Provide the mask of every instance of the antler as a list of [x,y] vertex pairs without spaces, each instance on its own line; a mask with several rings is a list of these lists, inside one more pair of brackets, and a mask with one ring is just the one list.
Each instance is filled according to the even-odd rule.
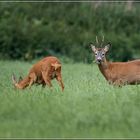
[[103,45],[104,41],[104,36],[103,34],[101,46]]
[[104,42],[104,36],[103,34],[102,42]]
[[97,36],[96,37],[96,43],[99,44]]

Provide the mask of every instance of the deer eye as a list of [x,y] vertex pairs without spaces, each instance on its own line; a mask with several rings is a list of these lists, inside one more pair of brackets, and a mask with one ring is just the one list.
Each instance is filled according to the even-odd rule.
[[103,57],[105,54],[106,53],[102,53]]
[[97,52],[95,52],[95,56],[97,56]]

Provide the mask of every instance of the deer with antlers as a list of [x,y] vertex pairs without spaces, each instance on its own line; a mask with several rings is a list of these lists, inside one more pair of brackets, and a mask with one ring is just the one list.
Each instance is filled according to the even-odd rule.
[[12,75],[12,79],[15,87],[18,89],[23,89],[27,87],[31,87],[34,83],[38,84],[42,84],[42,86],[49,85],[47,86],[52,87],[51,80],[55,78],[56,78],[58,82],[61,87],[62,91],[64,90],[64,85],[62,80],[61,71],[61,64],[59,60],[58,59],[58,58],[52,56],[48,56],[50,57],[47,57],[41,60],[35,64],[34,64],[30,70],[28,75],[23,79],[20,77],[18,82],[17,83],[16,79],[14,75]]
[[[103,38],[100,47],[95,47],[95,45],[91,44],[90,45],[91,48],[95,56],[95,61],[98,65],[99,69],[107,81],[111,84],[115,85],[120,86],[128,84],[140,84],[140,59],[127,62],[111,62],[107,61],[106,57],[107,51],[108,53],[110,46],[111,48],[111,44],[109,43],[103,47],[104,37]],[[96,37],[96,42],[99,46],[99,42],[97,36]]]

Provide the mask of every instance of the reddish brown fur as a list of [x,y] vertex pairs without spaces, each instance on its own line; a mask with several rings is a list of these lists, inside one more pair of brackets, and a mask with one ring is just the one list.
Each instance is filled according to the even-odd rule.
[[106,59],[105,55],[108,51],[110,44],[109,44],[103,48],[95,48],[95,46],[93,45],[91,45],[93,51],[95,55],[95,59],[98,64],[98,66],[101,72],[109,83],[120,86],[122,85],[129,84],[140,84],[140,58],[139,60],[135,60],[127,62],[108,62]]
[[115,85],[122,86],[120,85],[129,84],[139,84],[140,82],[140,60],[136,60],[127,62],[107,62],[106,59],[102,63],[98,65],[100,70],[106,79],[106,80]]
[[64,88],[64,85],[62,80],[61,71],[61,64],[57,57],[49,56],[51,57],[47,57],[41,60],[35,64],[34,64],[30,70],[28,75],[22,80],[17,83],[14,79],[14,81],[15,87],[19,89],[23,89],[27,87],[28,85],[29,87],[35,83],[39,84],[43,84],[41,85],[44,86],[47,84],[50,88],[52,86],[51,81],[52,79],[56,78],[58,82],[62,89],[63,92]]

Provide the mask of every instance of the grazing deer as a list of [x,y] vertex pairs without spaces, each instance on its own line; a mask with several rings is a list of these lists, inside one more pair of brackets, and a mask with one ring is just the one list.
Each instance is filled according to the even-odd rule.
[[[110,43],[109,43],[103,47],[102,47],[104,39],[104,37],[101,44],[101,47],[96,48],[92,43],[90,46],[95,56],[95,61],[98,65],[99,69],[105,78],[108,82],[114,85],[121,86],[127,84],[140,84],[140,59],[127,62],[108,62],[106,59],[106,53],[108,52],[111,45]],[[98,45],[99,43],[97,37],[96,36],[96,41]]]
[[59,60],[55,57],[51,56],[48,57],[47,57],[41,60],[35,64],[34,64],[30,70],[28,75],[23,79],[20,77],[18,82],[17,82],[15,77],[13,74],[12,78],[14,85],[17,89],[23,89],[27,87],[27,86],[31,87],[31,85],[35,84],[33,83],[42,84],[42,86],[49,85],[47,86],[52,87],[51,80],[55,78],[56,78],[58,82],[62,89],[63,92],[64,88],[64,85],[62,81],[61,72],[61,64]]

